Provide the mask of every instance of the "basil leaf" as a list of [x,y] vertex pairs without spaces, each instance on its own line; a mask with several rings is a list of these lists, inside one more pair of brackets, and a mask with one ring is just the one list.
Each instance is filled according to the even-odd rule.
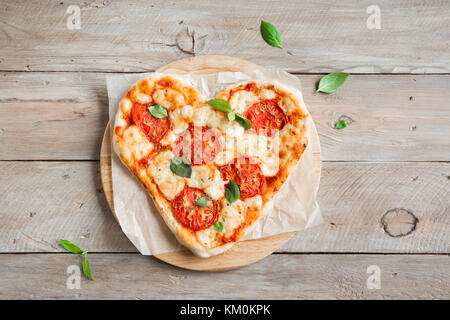
[[215,109],[226,113],[229,120],[229,121],[233,121],[235,120],[243,127],[247,130],[251,128],[251,122],[247,119],[241,115],[237,113],[232,110],[230,105],[226,100],[220,99],[211,99],[213,100],[208,100],[206,103]]
[[213,99],[206,101],[206,103],[215,109],[222,112],[229,112],[231,111],[231,107],[228,101],[221,99]]
[[78,254],[83,252],[83,250],[79,248],[79,247],[72,243],[67,240],[60,239],[60,242],[63,247],[68,251],[72,253]]
[[237,113],[235,115],[235,121],[237,121],[243,128],[247,130],[251,129],[252,125],[250,121],[248,119]]
[[84,251],[74,244],[70,242],[67,240],[60,239],[60,242],[64,248],[68,251],[72,253],[79,254],[83,257],[82,265],[83,269],[83,273],[85,274],[87,278],[92,280],[92,278],[89,264],[86,254],[87,256],[88,251]]
[[278,31],[275,26],[268,22],[261,20],[261,24],[260,28],[261,34],[265,42],[269,44],[270,46],[282,48],[282,36]]
[[170,165],[170,170],[175,174],[179,176],[184,177],[190,178],[192,173],[192,168],[188,161],[182,157],[176,157],[171,160]]
[[231,203],[232,203],[238,200],[240,196],[240,192],[239,188],[233,179],[232,178],[226,189],[225,194],[226,199]]
[[341,130],[342,129],[346,127],[347,125],[346,121],[345,120],[342,120],[338,121],[335,125],[335,129]]
[[165,109],[162,105],[156,104],[158,105],[155,105],[148,107],[149,112],[156,118],[163,118],[168,117],[168,114],[166,108]]
[[88,279],[93,280],[91,273],[89,262],[85,253],[83,256],[82,266],[83,268],[83,272]]
[[194,202],[194,205],[201,207],[208,207],[210,204],[211,203],[211,199],[205,196],[202,196]]
[[231,122],[235,120],[236,114],[234,111],[229,111],[231,112],[228,112],[227,116],[229,121]]
[[346,79],[349,75],[350,74],[345,73],[331,73],[321,78],[319,85],[317,90],[318,92],[331,93],[335,91],[343,85]]
[[223,226],[222,222],[218,221],[214,224],[215,229],[219,232],[222,232],[223,230]]

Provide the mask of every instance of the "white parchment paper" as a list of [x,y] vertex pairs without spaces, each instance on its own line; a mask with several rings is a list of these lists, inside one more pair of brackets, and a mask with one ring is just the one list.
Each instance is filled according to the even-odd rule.
[[[143,255],[155,255],[184,249],[166,225],[146,190],[139,181],[121,161],[112,147],[112,177],[115,213],[122,229],[129,239]],[[314,226],[323,222],[316,198],[318,186],[318,178],[313,162],[313,155],[309,146],[287,180],[271,202],[265,208],[261,217],[248,232],[242,240],[259,238],[286,232],[300,230]],[[170,70],[167,74],[174,76],[197,88],[207,100],[214,98],[223,88],[235,86],[248,81],[253,80],[263,83],[275,83],[296,94],[304,109],[306,109],[302,98],[300,82],[298,78],[280,70],[257,70],[246,72],[223,72],[207,74],[178,74],[176,70]],[[141,74],[111,75],[106,76],[109,101],[110,129],[114,126],[114,118],[120,102],[123,97],[132,86],[141,79],[159,73],[145,73]],[[308,130],[313,125],[311,117],[307,120]]]

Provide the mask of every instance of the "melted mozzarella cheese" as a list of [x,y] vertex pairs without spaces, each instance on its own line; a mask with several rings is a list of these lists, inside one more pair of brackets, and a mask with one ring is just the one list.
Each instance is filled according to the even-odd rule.
[[[300,127],[295,127],[291,124],[287,124],[280,132],[280,136],[283,138],[283,142],[280,146],[280,151],[281,151],[286,154],[288,154],[292,152],[293,148],[295,148],[294,145],[298,144],[299,131],[301,130]],[[291,136],[290,131],[298,133],[296,135],[292,135]]]
[[279,149],[279,135],[275,135],[272,137],[268,137],[263,135],[259,135],[245,131],[240,134],[234,134],[232,129],[228,128],[227,133],[222,139],[223,150],[214,160],[216,164],[221,165],[229,163],[234,159],[242,156],[254,158],[260,164],[262,172],[266,176],[272,176],[278,173],[279,166],[279,159],[278,155]]
[[233,150],[223,150],[215,157],[214,162],[215,164],[220,165],[224,165],[230,163],[235,157]]
[[227,200],[223,199],[223,208],[220,215],[219,221],[221,221],[223,225],[223,233],[226,237],[230,236],[234,233],[235,229],[241,225],[245,218],[245,211],[244,204],[241,200],[237,200],[237,201],[231,204]]
[[279,167],[279,144],[280,142],[278,133],[272,137],[268,137],[264,135],[249,134],[246,144],[247,149],[240,151],[251,157],[256,158],[260,160],[260,165],[262,172],[265,176],[273,176],[277,174]]
[[270,139],[265,136],[253,134],[245,134],[238,142],[237,146],[239,155],[246,155],[250,157],[260,157],[262,161],[267,153],[270,147],[269,142],[270,144]]
[[[301,106],[301,105],[298,100],[294,97],[290,96],[285,96],[287,97],[283,97],[279,103],[282,108],[288,113],[289,113],[299,109],[298,108],[297,106]],[[302,106],[301,109],[303,109]]]
[[193,114],[193,110],[192,106],[188,105],[186,105],[181,109],[181,113],[184,119],[188,120],[192,118]]
[[125,129],[123,136],[126,142],[126,146],[128,150],[133,157],[138,160],[144,157],[148,154],[153,150],[154,146],[141,131],[137,126],[133,125]]
[[165,195],[167,199],[171,200],[175,198],[177,194],[183,190],[185,184],[184,179],[172,173],[170,169],[170,161],[174,156],[171,151],[164,151],[159,154],[153,159],[151,161],[148,166],[148,173],[153,177],[161,192]]
[[224,186],[225,182],[223,181],[219,170],[215,169],[214,173],[214,177],[209,186],[204,190],[208,195],[210,197],[215,200],[217,200],[223,197],[225,192],[225,190]]
[[259,195],[253,197],[245,199],[244,202],[245,207],[259,208],[261,207],[263,203],[262,201],[262,197]]
[[243,154],[241,151],[247,148],[246,138],[247,134],[241,126],[235,122],[226,124],[220,129],[226,134],[221,137],[222,151],[218,154],[214,160],[216,164],[221,165],[226,164],[230,162],[235,158]]
[[277,174],[279,170],[279,159],[278,155],[274,154],[270,154],[261,162],[260,167],[262,172],[265,176],[269,177],[273,176]]
[[172,131],[178,134],[182,132],[187,129],[189,125],[189,120],[184,117],[183,116],[183,112],[184,106],[183,108],[179,108],[172,111],[169,114],[170,119],[172,123]]
[[193,166],[191,178],[187,179],[188,186],[195,188],[203,189],[208,196],[214,200],[218,200],[224,196],[224,182],[221,177],[220,171],[216,169],[211,165],[203,165],[199,166]]
[[276,93],[272,90],[266,89],[264,89],[260,91],[260,95],[259,93],[261,99],[274,99],[276,97]]
[[124,99],[121,104],[121,109],[124,115],[126,115],[130,113],[133,105],[130,100],[126,99]]
[[244,136],[244,132],[245,132],[244,128],[235,121],[234,122],[230,122],[225,126],[223,126],[222,131],[226,133],[227,136],[235,137],[237,138],[241,138]]
[[201,126],[208,126],[211,128],[221,128],[222,126],[226,126],[227,122],[229,122],[227,118],[225,113],[217,111],[208,105],[196,109],[193,115],[192,120],[194,123],[194,125]]
[[216,233],[214,228],[212,225],[212,227],[202,230],[196,232],[197,237],[200,242],[205,246],[208,247],[212,247],[214,240],[213,242]]
[[258,101],[258,98],[253,92],[244,90],[240,90],[240,91],[235,92],[232,96],[229,102],[233,109],[237,112],[243,114],[246,110],[249,107],[253,104]]
[[176,141],[178,137],[178,135],[172,130],[171,130],[167,132],[161,141],[161,145],[166,146],[173,146]]
[[185,99],[183,95],[173,89],[165,88],[166,89],[161,89],[155,90],[155,91],[153,95],[153,101],[157,103],[162,105],[170,110],[173,110],[184,105],[185,105]]
[[151,102],[151,97],[142,93],[138,93],[136,96],[137,103],[138,102],[142,104],[147,104]]
[[189,180],[188,178],[188,184],[190,187],[203,189],[204,188],[208,187],[211,183],[214,177],[214,168],[211,167],[213,166],[205,165],[200,165],[198,166],[192,166],[192,174],[190,178]]

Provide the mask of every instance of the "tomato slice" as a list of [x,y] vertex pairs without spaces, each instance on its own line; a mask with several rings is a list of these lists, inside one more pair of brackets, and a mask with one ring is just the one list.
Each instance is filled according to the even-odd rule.
[[157,118],[152,115],[148,109],[150,105],[146,105],[138,103],[135,103],[131,111],[131,118],[132,122],[142,130],[146,135],[151,142],[156,144],[160,141],[171,127],[171,123],[169,117],[161,118]]
[[191,165],[200,165],[213,162],[213,161],[216,156],[222,149],[222,147],[219,134],[215,131],[206,126],[197,126],[191,125],[188,129],[179,136],[172,151],[178,157],[182,156],[187,159],[190,159]]
[[263,100],[258,102],[254,104],[245,111],[244,116],[252,122],[252,127],[257,134],[264,134],[268,136],[273,136],[275,130],[281,130],[288,121],[287,117],[285,113],[274,98],[270,100]]
[[194,204],[196,200],[203,196],[207,196],[205,192],[200,189],[188,187],[186,186],[184,190],[179,193],[176,198],[172,200],[172,207],[175,214],[179,221],[185,226],[195,231],[202,230],[207,228],[216,223],[218,219],[219,205],[217,201],[211,200],[211,201],[208,207],[201,207]]
[[229,181],[232,177],[240,189],[240,198],[243,199],[253,197],[261,193],[265,183],[265,178],[263,174],[259,165],[252,162],[250,158],[246,157],[242,157],[236,158],[233,162],[224,166],[220,167],[221,176],[224,181]]

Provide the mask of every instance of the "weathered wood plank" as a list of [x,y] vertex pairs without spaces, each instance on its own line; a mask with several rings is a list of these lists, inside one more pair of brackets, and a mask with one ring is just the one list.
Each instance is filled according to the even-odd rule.
[[35,159],[75,159],[86,160],[99,158],[99,150],[108,117],[108,102],[104,75],[95,75],[79,73],[38,73],[34,74],[14,73],[2,73],[0,84],[0,159],[14,160]]
[[[450,161],[450,76],[356,76],[352,75],[338,92],[328,95],[315,93],[315,83],[321,78],[300,77],[304,88],[305,101],[312,114],[320,139],[323,160],[346,161]],[[341,119],[346,119],[348,126],[342,130],[334,130],[334,124]]]
[[[324,162],[318,199],[325,219],[325,224],[306,231],[298,232],[279,252],[359,252],[450,253],[450,214],[449,185],[450,163],[352,163]],[[96,252],[135,252],[136,250],[121,232],[109,209],[101,189],[98,162],[0,162],[0,214],[0,252],[64,252],[57,239],[65,238],[78,244],[85,249]],[[418,219],[415,230],[407,236],[394,238],[385,233],[380,220],[387,211],[395,208],[403,208],[413,213]],[[410,227],[400,216],[399,220],[389,221],[390,227]]]
[[[301,75],[301,79],[306,103],[314,118],[320,137],[323,160],[339,161],[450,161],[450,115],[449,111],[450,91],[450,76],[420,76],[352,75],[340,90],[330,95],[315,93],[315,87],[320,75]],[[43,159],[65,159],[70,160],[99,159],[99,150],[104,128],[107,122],[107,97],[104,74],[91,73],[2,73],[0,84],[0,160]],[[340,131],[333,129],[334,123],[343,116],[353,120],[346,129]]]
[[[23,254],[19,255],[3,254],[0,258],[0,299],[187,299],[209,299],[213,298],[236,299],[325,299],[450,299],[450,260],[448,256],[384,255],[272,255],[254,264],[240,269],[217,273],[188,271],[166,265],[151,257],[146,257],[136,254],[90,254],[90,261],[94,282],[82,278],[80,289],[67,289],[66,283],[69,276],[66,272],[69,265],[80,265],[80,259],[77,255],[63,254]],[[367,280],[369,276],[367,269],[371,264],[380,267],[381,289],[367,289]],[[211,291],[211,276],[218,285]]]
[[105,252],[112,251],[131,251],[136,250],[123,233],[114,219],[106,202],[101,185],[99,162],[66,163],[56,162],[0,162],[0,188],[2,196],[0,200],[0,238],[1,248],[11,248],[2,251],[14,252],[56,252],[61,250],[59,239],[67,239],[75,242],[90,249],[98,244],[100,250]]
[[[3,1],[0,6],[0,70],[49,71],[144,71],[153,70],[168,62],[191,55],[214,54],[230,55],[246,59],[265,66],[280,68],[295,72],[329,72],[333,70],[369,73],[448,73],[450,69],[448,50],[450,35],[450,19],[448,13],[449,0],[431,1],[417,0],[399,3],[386,0],[380,0],[375,4],[381,9],[381,29],[369,29],[366,24],[369,15],[365,10],[374,3],[370,0],[358,1],[275,1],[263,2],[254,0],[244,1],[188,1],[171,3],[161,0],[144,3],[133,0],[123,1],[91,1],[82,3],[70,1],[29,1]],[[273,22],[283,35],[283,50],[266,45],[260,36],[259,25],[261,19]],[[71,30],[65,25],[69,17],[66,11],[73,3],[81,9],[80,30]]]
[[[322,176],[318,199],[325,221],[324,225],[299,232],[278,251],[290,252],[402,252],[406,253],[423,252],[450,253],[450,197],[450,163],[350,163],[324,162],[322,169]],[[418,220],[411,234],[400,237],[391,237],[384,230],[381,220],[386,212],[399,207],[412,213]],[[405,233],[412,229],[406,214],[402,214],[394,220],[386,220],[390,233],[395,235],[392,229],[400,229]]]

